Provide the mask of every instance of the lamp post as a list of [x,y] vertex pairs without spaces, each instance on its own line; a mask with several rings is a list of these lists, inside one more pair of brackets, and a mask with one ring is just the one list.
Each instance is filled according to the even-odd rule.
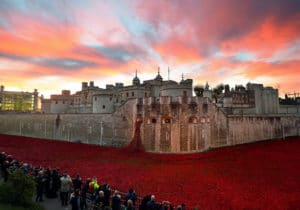
[[45,138],[47,134],[47,128],[46,130],[47,122],[45,118],[44,123],[44,134]]
[[99,142],[100,146],[103,145],[103,123],[104,122],[100,121],[100,144]]
[[21,136],[22,134],[22,120],[20,120],[19,127],[19,132]]

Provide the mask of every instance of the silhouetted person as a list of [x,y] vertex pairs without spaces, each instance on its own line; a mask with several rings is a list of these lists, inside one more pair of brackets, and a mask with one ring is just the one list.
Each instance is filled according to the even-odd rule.
[[79,174],[75,175],[77,176],[72,180],[74,190],[79,189],[81,190],[82,182],[82,180]]
[[36,202],[41,201],[43,201],[43,195],[45,180],[44,175],[42,169],[38,174],[36,178]]
[[83,208],[83,204],[82,199],[80,195],[80,190],[78,189],[76,189],[74,193],[71,194],[70,203],[72,207],[72,210],[82,210]]

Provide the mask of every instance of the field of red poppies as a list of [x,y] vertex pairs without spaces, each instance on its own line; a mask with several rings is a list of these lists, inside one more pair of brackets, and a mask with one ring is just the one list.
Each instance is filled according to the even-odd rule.
[[12,155],[16,158],[25,162],[46,167],[60,167],[62,171],[66,170],[72,175],[78,172],[85,178],[97,176],[100,183],[107,182],[113,187],[125,192],[132,186],[140,196],[151,193],[156,195],[158,200],[169,200],[174,204],[187,203],[188,210],[197,205],[202,209],[300,209],[300,138],[293,138],[285,140],[276,140],[219,149],[203,153],[184,155],[167,155],[129,152],[128,150],[49,140],[45,140],[4,135],[0,135],[0,150]]

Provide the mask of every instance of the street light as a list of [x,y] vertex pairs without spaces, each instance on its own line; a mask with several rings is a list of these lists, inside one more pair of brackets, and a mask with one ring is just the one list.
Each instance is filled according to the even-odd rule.
[[100,121],[100,145],[103,145],[103,123],[104,122]]

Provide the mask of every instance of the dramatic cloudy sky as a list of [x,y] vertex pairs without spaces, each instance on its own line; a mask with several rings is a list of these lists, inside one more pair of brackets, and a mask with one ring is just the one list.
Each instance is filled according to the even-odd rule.
[[194,84],[202,84],[207,81],[213,86],[219,83],[233,84],[245,84],[249,82],[263,83],[280,89],[281,94],[288,92],[300,91],[300,0],[164,0],[157,1],[129,0],[96,0],[92,1],[82,0],[52,0],[1,0],[0,5],[0,84],[4,84],[7,90],[32,90],[37,87],[40,92],[47,96],[51,93],[58,93],[63,89],[69,89],[73,92],[81,88],[81,82],[93,80],[97,86],[104,87],[106,83],[123,82],[130,85],[136,69],[141,80],[151,79],[155,77],[159,65],[164,79],[168,78],[168,65],[170,69],[170,79],[180,81],[182,72],[185,78],[194,78]]

